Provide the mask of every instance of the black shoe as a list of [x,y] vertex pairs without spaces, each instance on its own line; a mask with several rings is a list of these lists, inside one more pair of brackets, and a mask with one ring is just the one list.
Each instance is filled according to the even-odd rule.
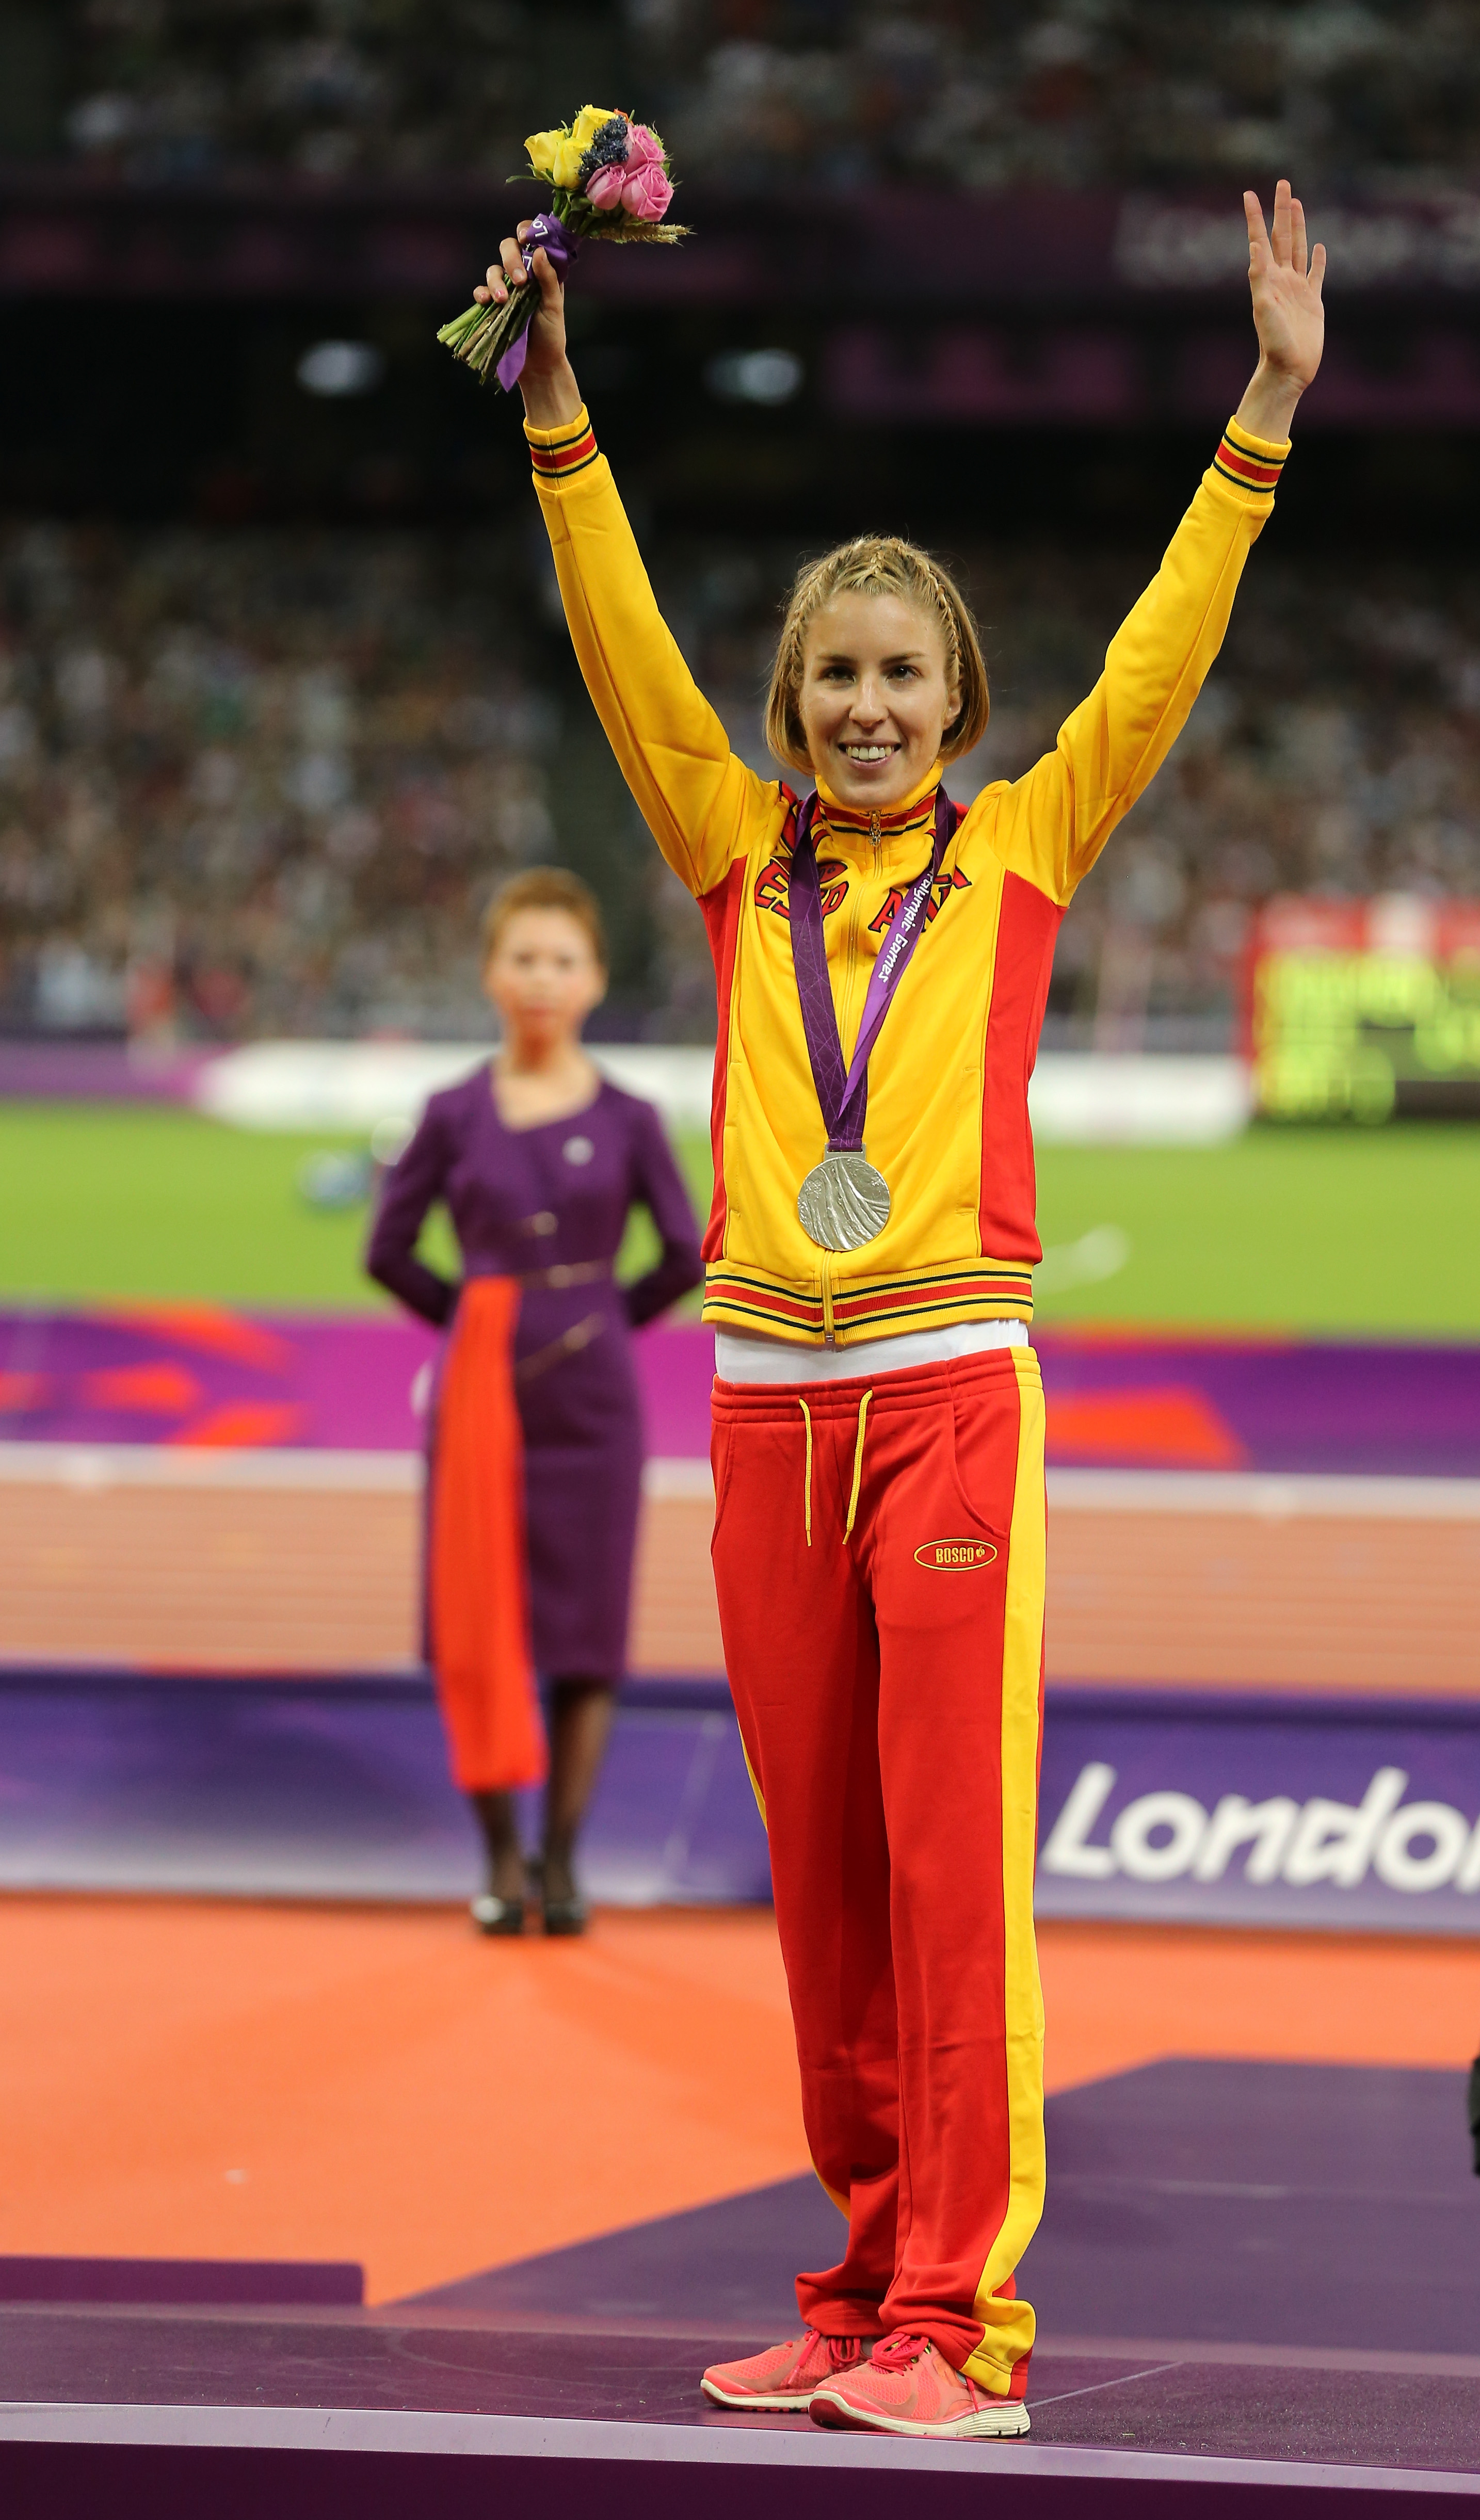
[[589,1910],[585,1901],[577,1895],[565,1900],[546,1900],[543,1909],[544,1930],[547,1936],[578,1936],[586,1931],[589,1920]]
[[524,1925],[524,1904],[522,1900],[504,1900],[492,1893],[482,1893],[471,1901],[470,1913],[479,1933],[491,1936],[517,1936],[522,1934]]

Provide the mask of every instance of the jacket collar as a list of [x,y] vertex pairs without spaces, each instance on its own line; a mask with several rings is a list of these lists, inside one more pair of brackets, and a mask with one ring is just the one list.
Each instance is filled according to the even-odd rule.
[[[942,764],[938,759],[925,776],[905,799],[879,812],[878,826],[880,837],[891,836],[919,822],[922,808],[931,804],[942,778]],[[829,829],[835,833],[850,832],[873,833],[873,814],[868,810],[845,805],[838,800],[822,778],[818,777],[815,784]]]

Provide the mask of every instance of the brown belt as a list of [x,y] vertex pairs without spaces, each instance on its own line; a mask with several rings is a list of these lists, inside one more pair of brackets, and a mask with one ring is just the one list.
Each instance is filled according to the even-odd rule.
[[580,1352],[602,1334],[606,1325],[603,1314],[591,1314],[574,1324],[554,1341],[519,1360],[513,1369],[516,1385],[522,1385],[538,1377],[569,1357]]
[[563,1288],[608,1280],[611,1274],[611,1264],[605,1260],[576,1264],[557,1264],[543,1270],[521,1275],[517,1282],[523,1288]]

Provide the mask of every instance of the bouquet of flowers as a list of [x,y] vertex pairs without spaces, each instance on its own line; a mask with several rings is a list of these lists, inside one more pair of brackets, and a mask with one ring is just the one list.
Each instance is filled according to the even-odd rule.
[[[552,208],[531,221],[521,248],[526,272],[542,245],[561,278],[587,237],[616,244],[674,244],[691,231],[663,219],[674,192],[667,153],[658,133],[625,113],[586,105],[572,123],[530,135],[525,144],[532,173],[552,185]],[[475,304],[438,332],[437,338],[486,382],[491,370],[499,385],[511,390],[524,364],[526,331],[539,305],[538,289],[528,287],[511,292],[506,303]]]

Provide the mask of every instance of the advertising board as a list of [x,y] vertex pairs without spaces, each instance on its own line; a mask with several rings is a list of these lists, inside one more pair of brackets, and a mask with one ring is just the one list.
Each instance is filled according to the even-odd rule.
[[1256,918],[1248,966],[1247,1041],[1257,1107],[1268,1117],[1298,1121],[1330,1119],[1380,1122],[1392,1117],[1480,1115],[1480,903],[1393,894],[1360,902],[1282,896],[1265,905]]
[[1037,1909],[1040,1915],[1457,1934],[1480,1933],[1480,1705],[1422,1706],[1060,1688],[1050,1691],[1042,1779]]

